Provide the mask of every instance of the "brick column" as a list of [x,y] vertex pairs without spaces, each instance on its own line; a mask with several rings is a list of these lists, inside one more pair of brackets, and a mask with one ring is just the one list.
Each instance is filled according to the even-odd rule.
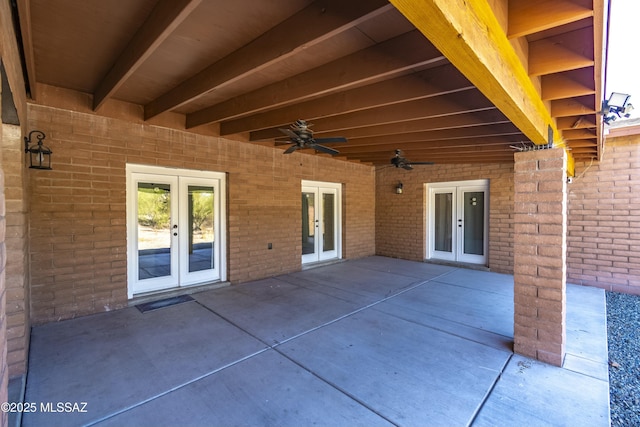
[[567,219],[566,172],[567,158],[562,148],[515,153],[514,205],[514,352],[561,367],[565,353],[566,331],[566,241]]

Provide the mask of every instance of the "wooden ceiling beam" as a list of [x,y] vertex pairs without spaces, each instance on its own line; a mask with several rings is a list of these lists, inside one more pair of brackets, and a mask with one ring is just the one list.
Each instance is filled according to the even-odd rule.
[[589,128],[596,128],[596,114],[588,114],[586,115],[577,115],[561,117],[557,117],[557,125],[560,130],[570,129]]
[[[422,153],[411,151],[403,152],[403,156],[410,161],[415,162],[431,161],[436,164],[447,163],[457,163],[459,164],[472,162],[476,163],[507,162],[513,162],[514,156],[514,151],[502,149],[494,150],[472,150],[474,151],[462,150],[458,151],[454,150],[438,153]],[[394,156],[393,152],[389,153],[376,155],[367,155],[366,153],[358,158],[363,162],[373,163],[377,165],[388,165],[391,167],[391,160]],[[417,164],[414,168],[419,166]]]
[[93,109],[98,110],[108,98],[112,96],[126,81],[155,51],[173,32],[199,5],[202,0],[160,0],[148,17],[127,45],[125,49],[115,61],[107,74],[98,84],[94,91],[93,102]]
[[583,129],[570,129],[562,131],[564,139],[568,141],[572,140],[596,138],[596,133],[595,129],[581,128]]
[[226,120],[302,101],[314,97],[344,90],[357,85],[362,85],[377,79],[390,78],[415,68],[441,62],[446,60],[435,47],[428,42],[418,31],[414,30],[374,46],[359,51],[321,66],[209,107],[187,115],[186,127],[190,128],[208,123]]
[[[508,145],[503,146],[482,146],[459,148],[451,148],[446,151],[437,152],[432,150],[410,149],[402,149],[402,155],[410,160],[419,161],[416,159],[428,159],[448,157],[452,157],[460,155],[499,155],[505,153],[512,155],[515,150],[508,149]],[[388,159],[389,161],[395,154],[395,148],[394,150],[383,152],[363,152],[358,157],[363,161],[372,161]]]
[[571,150],[576,157],[581,156],[579,157],[588,158],[595,157],[597,154],[597,149],[595,144],[593,148],[583,147],[579,147]]
[[[425,118],[390,124],[375,125],[359,128],[341,130],[341,135],[348,139],[379,136],[384,135],[394,135],[412,132],[434,130],[449,129],[462,127],[481,126],[491,124],[502,124],[511,122],[498,110],[494,108],[487,110],[469,113],[463,113],[449,116]],[[270,128],[250,133],[250,141],[256,141],[273,138],[282,137],[282,133],[276,128]],[[316,131],[314,135],[321,137],[333,136],[325,130],[320,131]]]
[[[601,102],[606,95],[604,92],[605,84],[609,30],[609,10],[610,2],[607,0],[593,0],[594,13],[593,24],[594,52],[595,61],[594,70],[594,78],[596,86],[596,92],[595,97],[598,103],[598,109],[601,108]],[[601,160],[604,153],[604,148],[605,138],[603,135],[604,128],[603,115],[599,114],[593,116],[596,123],[597,141],[597,151],[596,156],[597,160]]]
[[420,99],[429,98],[456,92],[469,90],[475,88],[450,64],[442,66],[417,73],[368,85],[329,95],[319,98],[245,117],[228,121],[222,123],[221,134],[236,133],[280,126],[284,126],[298,119],[314,120],[315,118],[347,113]]
[[[454,65],[532,141],[536,144],[548,144],[550,132],[554,141],[560,142],[560,135],[555,126],[555,122],[548,111],[528,73],[494,13],[489,2],[485,0],[467,0],[463,2],[447,0],[390,0],[392,4],[444,54],[449,60]],[[573,175],[572,161],[569,159],[568,174]]]
[[393,135],[387,135],[364,138],[349,139],[348,149],[356,149],[360,147],[372,146],[382,144],[388,144],[390,140],[398,143],[418,141],[459,140],[457,139],[476,138],[510,135],[518,135],[521,140],[526,138],[513,124],[479,126],[463,128],[416,132]]
[[551,101],[551,113],[554,117],[573,116],[578,116],[591,114],[595,114],[597,111],[595,107],[595,95],[588,95],[586,96]]
[[[493,105],[481,94],[475,88],[455,93],[416,100],[379,107],[321,118],[313,119],[314,129],[321,129],[325,132],[337,132],[341,130],[400,122],[424,118],[443,116],[483,110],[492,109]],[[220,135],[235,134],[239,127],[232,122],[222,122],[220,126]],[[243,127],[254,127],[251,123],[242,123]]]
[[573,149],[580,148],[597,148],[597,141],[594,136],[594,138],[590,139],[583,139],[569,140],[568,143],[569,147]]
[[183,105],[226,83],[232,82],[250,74],[257,72],[276,62],[290,57],[302,50],[326,40],[387,11],[393,7],[385,0],[370,0],[362,2],[346,2],[342,0],[325,0],[315,2],[280,23],[246,45],[206,68],[146,105],[144,115],[146,120]]
[[587,27],[581,29],[534,41],[529,43],[529,54],[528,58],[529,66],[529,74],[532,76],[538,76],[555,73],[587,67],[593,67],[594,63],[594,52],[593,27]]
[[526,36],[593,16],[592,0],[509,0],[508,5],[508,39]]
[[[19,17],[21,36],[22,39],[21,44],[23,50],[26,72],[25,80],[28,82],[31,98],[37,101],[38,97],[37,88],[37,80],[35,60],[35,55],[33,43],[33,34],[31,12],[31,0],[17,0],[17,5]],[[7,17],[11,16],[10,10],[6,15]]]
[[593,68],[587,68],[583,69],[541,76],[542,99],[546,101],[579,96],[591,94],[595,94],[595,83],[593,73]]
[[371,153],[388,152],[392,153],[395,149],[410,150],[424,150],[447,151],[451,149],[468,148],[472,148],[480,146],[498,146],[507,147],[511,145],[518,145],[524,142],[530,145],[529,141],[523,141],[522,134],[515,134],[511,135],[491,136],[464,138],[450,140],[446,139],[432,140],[423,140],[419,139],[404,141],[397,141],[391,138],[383,143],[372,145],[353,147],[346,145],[333,145],[343,155],[352,155],[367,152]]
[[406,170],[402,168],[396,168],[391,165],[389,159],[378,159],[363,161],[366,163],[372,164],[377,168],[388,168],[398,174],[398,177],[408,177],[414,174],[420,173],[422,171],[437,170],[438,165],[456,165],[479,164],[502,164],[513,163],[514,159],[513,154],[509,155],[495,155],[477,156],[469,154],[438,158],[410,159],[412,162],[427,161],[434,163],[430,165],[413,165],[413,170]]

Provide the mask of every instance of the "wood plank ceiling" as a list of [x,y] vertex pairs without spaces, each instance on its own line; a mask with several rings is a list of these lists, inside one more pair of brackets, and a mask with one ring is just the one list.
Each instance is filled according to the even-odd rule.
[[[185,128],[212,127],[221,135],[283,149],[278,129],[302,118],[313,123],[316,137],[346,136],[349,143],[334,146],[342,159],[386,165],[397,149],[402,149],[409,160],[442,163],[490,162],[513,162],[514,147],[529,144],[529,139],[477,88],[388,0],[277,0],[130,0],[124,1],[84,0],[17,0],[29,90],[36,102],[44,84],[92,94],[97,114],[113,99],[141,105],[147,120],[169,112],[183,115]],[[494,0],[490,3],[503,35],[507,37],[576,160],[599,159],[602,154],[601,117],[597,114],[601,100],[604,5],[601,0]]]

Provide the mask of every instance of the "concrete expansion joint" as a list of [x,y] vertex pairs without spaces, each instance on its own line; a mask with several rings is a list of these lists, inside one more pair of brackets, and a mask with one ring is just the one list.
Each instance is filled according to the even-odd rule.
[[515,353],[511,353],[506,360],[502,366],[498,374],[478,405],[471,418],[467,426],[472,426],[475,422],[476,419],[488,400],[496,386],[501,379],[504,373],[506,368],[509,364]]

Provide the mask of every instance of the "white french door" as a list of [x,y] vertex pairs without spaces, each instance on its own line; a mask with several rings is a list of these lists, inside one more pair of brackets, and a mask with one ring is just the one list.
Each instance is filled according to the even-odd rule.
[[487,237],[488,223],[488,181],[483,180],[446,183],[429,184],[429,223],[428,250],[429,258],[458,262],[486,265],[488,241]]
[[226,279],[224,244],[224,215],[223,208],[225,174],[212,172],[184,170],[133,165],[127,165],[128,294],[130,298],[138,294],[199,284]]
[[341,202],[341,184],[307,181],[303,181],[302,186],[302,264],[340,258],[341,254],[341,234],[340,230]]

